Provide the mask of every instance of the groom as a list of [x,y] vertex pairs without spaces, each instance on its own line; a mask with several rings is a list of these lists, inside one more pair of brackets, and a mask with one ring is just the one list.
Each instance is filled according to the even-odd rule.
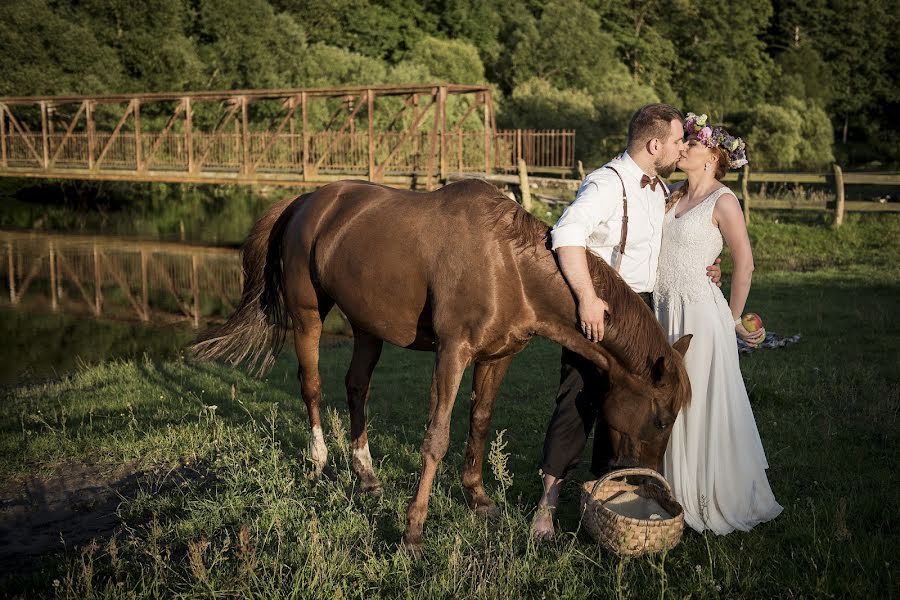
[[[683,115],[667,104],[650,104],[640,108],[632,117],[629,125],[627,151],[587,176],[582,183],[574,201],[565,211],[551,231],[552,248],[556,253],[561,270],[576,299],[581,330],[590,341],[599,342],[604,335],[604,320],[609,306],[596,293],[588,268],[586,249],[617,269],[624,281],[652,308],[652,293],[656,276],[668,190],[660,178],[671,176],[683,150]],[[582,356],[563,348],[560,382],[555,409],[545,437],[542,462],[543,492],[532,525],[533,536],[546,539],[553,536],[553,518],[563,480],[577,464],[592,428],[602,417],[601,405],[608,389],[608,375]],[[598,476],[608,470],[613,451],[606,426],[595,428],[591,471]],[[708,275],[718,284],[720,273],[717,261],[707,269]]]

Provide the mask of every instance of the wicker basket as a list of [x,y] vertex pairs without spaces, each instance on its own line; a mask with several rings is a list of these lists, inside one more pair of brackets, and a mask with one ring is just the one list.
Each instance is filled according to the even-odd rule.
[[[682,508],[672,495],[672,490],[665,478],[655,471],[647,468],[631,468],[613,471],[598,480],[585,482],[581,496],[582,517],[585,528],[602,546],[621,555],[636,556],[672,548],[680,542],[684,526],[684,514]],[[627,476],[642,476],[639,483],[628,483]]]

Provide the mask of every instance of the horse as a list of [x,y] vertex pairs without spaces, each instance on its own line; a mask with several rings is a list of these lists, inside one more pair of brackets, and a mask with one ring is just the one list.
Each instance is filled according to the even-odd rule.
[[366,413],[371,377],[385,341],[400,347],[435,352],[427,428],[421,448],[422,464],[418,488],[408,507],[402,544],[415,556],[422,554],[422,534],[436,469],[448,449],[451,412],[465,367],[474,363],[470,426],[461,478],[472,508],[485,517],[498,513],[485,490],[482,475],[484,449],[495,398],[511,360],[535,336],[543,336],[583,356],[609,373],[610,387],[601,409],[612,440],[617,465],[636,464],[659,468],[677,411],[690,399],[690,388],[683,362],[690,335],[671,345],[651,311],[608,264],[586,252],[595,289],[610,307],[605,335],[600,344],[587,340],[579,329],[576,303],[550,247],[549,228],[487,182],[467,179],[431,192],[399,190],[363,181],[341,181],[275,204],[256,222],[242,249],[245,281],[240,304],[227,322],[200,335],[191,347],[198,360],[222,358],[234,365],[245,363],[260,376],[268,371],[291,331],[298,361],[298,377],[311,428],[309,451],[315,475],[320,476],[327,460],[319,407],[322,393],[318,362],[323,319],[336,304],[346,316],[353,331],[353,352],[345,382],[351,422],[352,468],[364,493],[380,493],[382,485],[374,471],[368,442]]

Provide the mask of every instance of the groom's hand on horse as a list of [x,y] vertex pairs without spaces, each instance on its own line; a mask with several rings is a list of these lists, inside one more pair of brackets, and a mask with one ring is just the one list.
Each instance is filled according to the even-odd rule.
[[707,267],[707,274],[713,283],[719,287],[721,287],[721,270],[720,266],[721,260],[720,258],[716,258],[713,264]]
[[595,295],[588,297],[579,302],[578,311],[582,332],[591,342],[598,342],[602,340],[605,328],[605,318],[609,310],[607,303]]

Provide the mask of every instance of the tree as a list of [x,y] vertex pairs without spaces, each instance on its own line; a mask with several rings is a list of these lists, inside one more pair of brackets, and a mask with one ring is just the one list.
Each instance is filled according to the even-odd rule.
[[0,71],[4,74],[0,81],[0,94],[20,96],[24,95],[98,93],[122,90],[126,81],[122,65],[115,51],[101,43],[94,34],[90,21],[71,9],[54,9],[44,0],[12,0],[4,4],[3,18],[0,22]]

